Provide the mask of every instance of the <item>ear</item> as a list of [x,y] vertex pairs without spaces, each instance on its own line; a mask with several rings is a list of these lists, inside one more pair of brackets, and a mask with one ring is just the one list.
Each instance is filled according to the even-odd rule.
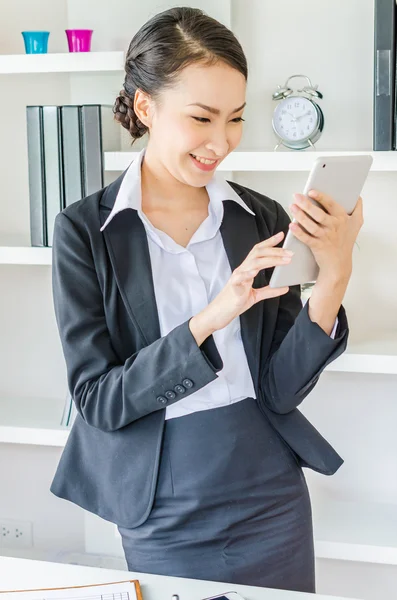
[[137,116],[142,123],[147,127],[151,127],[153,115],[153,103],[149,95],[144,92],[138,88],[136,91],[134,99],[134,110]]

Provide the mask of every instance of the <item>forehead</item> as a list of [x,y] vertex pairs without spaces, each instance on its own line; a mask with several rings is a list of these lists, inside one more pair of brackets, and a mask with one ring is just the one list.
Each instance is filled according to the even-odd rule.
[[226,112],[233,110],[245,102],[246,86],[246,81],[244,75],[232,67],[222,62],[219,62],[213,65],[193,64],[186,67],[180,72],[174,86],[166,91],[166,94],[171,101],[177,101],[179,105],[194,103],[199,102]]

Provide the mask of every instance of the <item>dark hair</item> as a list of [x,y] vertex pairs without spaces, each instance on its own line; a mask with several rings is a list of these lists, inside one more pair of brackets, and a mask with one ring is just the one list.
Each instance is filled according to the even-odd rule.
[[156,15],[143,25],[133,38],[129,46],[125,63],[125,80],[122,89],[113,106],[114,118],[129,131],[134,141],[144,135],[148,129],[139,119],[134,111],[134,101],[136,90],[140,89],[154,99],[168,86],[172,85],[182,69],[193,63],[214,64],[219,61],[223,61],[243,74],[246,80],[248,76],[247,62],[242,47],[231,30],[199,9],[187,7],[175,7]]

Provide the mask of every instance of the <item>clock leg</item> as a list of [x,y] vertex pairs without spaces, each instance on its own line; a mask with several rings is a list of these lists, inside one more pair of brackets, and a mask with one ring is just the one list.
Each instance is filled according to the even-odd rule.
[[282,140],[279,140],[279,141],[275,147],[274,146],[274,151],[278,151],[277,150],[281,145],[283,145],[283,144]]

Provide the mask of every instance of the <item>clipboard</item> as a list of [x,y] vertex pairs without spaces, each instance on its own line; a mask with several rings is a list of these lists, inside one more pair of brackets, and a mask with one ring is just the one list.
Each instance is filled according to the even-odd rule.
[[124,581],[76,586],[71,586],[55,588],[45,588],[25,590],[0,590],[0,600],[143,600],[140,585],[138,580],[127,580]]

